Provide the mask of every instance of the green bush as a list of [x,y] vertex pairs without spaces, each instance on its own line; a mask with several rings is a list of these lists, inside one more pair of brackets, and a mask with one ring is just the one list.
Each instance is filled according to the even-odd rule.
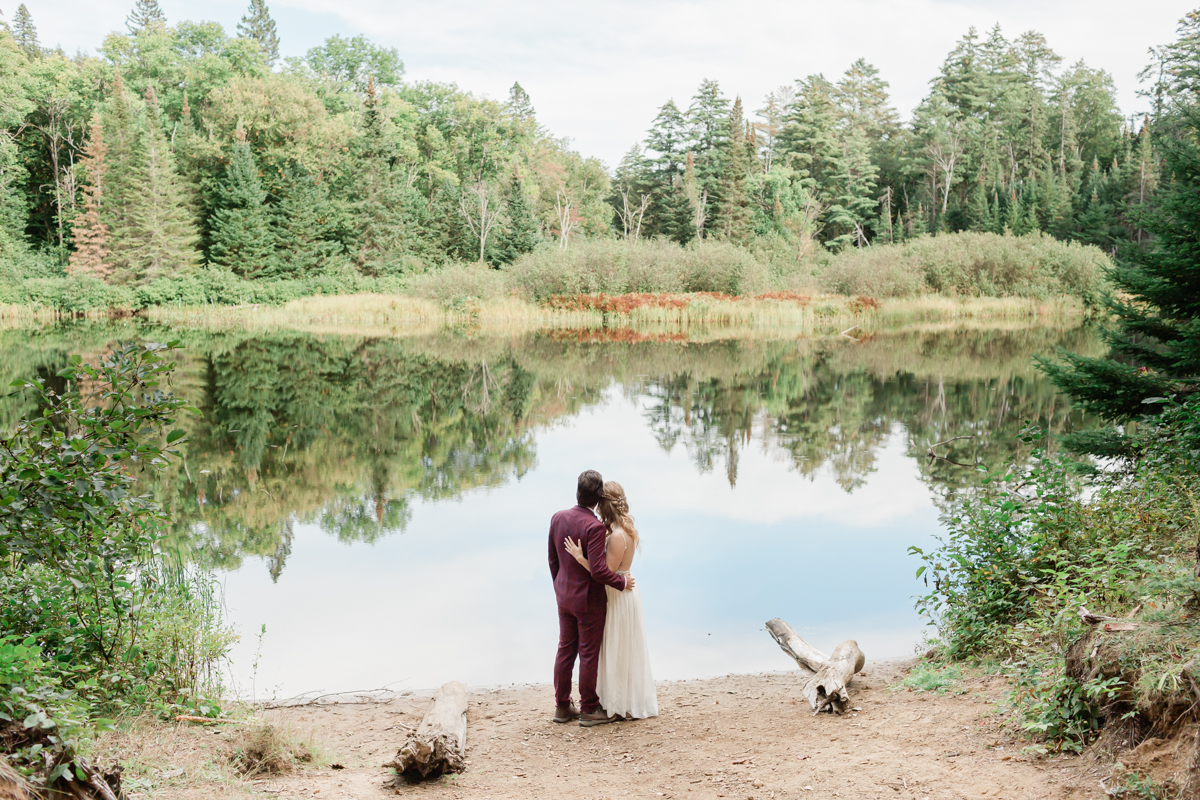
[[896,245],[881,245],[860,249],[848,249],[828,259],[818,278],[821,288],[833,293],[879,297],[904,297],[929,292],[949,295],[986,296],[1012,296],[1042,298],[1071,294],[1093,303],[1102,288],[1104,271],[1112,266],[1110,259],[1096,247],[1062,242],[1040,232],[1018,237],[984,233],[958,233],[921,237]]
[[407,278],[404,284],[404,292],[420,298],[434,300],[447,305],[466,299],[493,299],[510,295],[515,291],[508,273],[479,264],[454,264],[429,272],[413,275]]
[[215,668],[233,639],[215,604],[211,579],[173,565],[157,552],[169,519],[138,481],[139,473],[160,468],[177,455],[185,433],[172,425],[192,407],[164,391],[175,365],[163,359],[170,345],[122,345],[96,366],[86,365],[76,356],[51,384],[42,378],[13,382],[42,412],[0,437],[0,595],[6,599],[0,606],[0,731],[15,729],[20,762],[36,767],[41,746],[70,751],[73,742],[58,733],[76,713],[82,725],[97,725],[103,715],[184,709],[192,713],[217,714],[221,679]]
[[539,299],[552,295],[683,292],[717,292],[729,294],[749,294],[768,290],[771,286],[770,269],[745,249],[723,242],[704,241],[683,247],[665,240],[633,242],[605,239],[577,242],[565,250],[546,244],[519,259],[506,270],[514,287],[524,295]]

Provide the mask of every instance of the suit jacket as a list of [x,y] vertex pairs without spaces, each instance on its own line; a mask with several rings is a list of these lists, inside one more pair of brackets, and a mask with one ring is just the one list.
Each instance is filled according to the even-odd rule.
[[[604,586],[611,586],[619,591],[624,591],[626,578],[615,573],[607,567],[605,548],[606,528],[590,509],[577,505],[572,508],[558,512],[552,517],[549,533],[549,564],[559,609],[578,616],[605,612],[607,608],[607,597]],[[580,542],[591,566],[591,573],[566,552],[563,542],[567,537]]]

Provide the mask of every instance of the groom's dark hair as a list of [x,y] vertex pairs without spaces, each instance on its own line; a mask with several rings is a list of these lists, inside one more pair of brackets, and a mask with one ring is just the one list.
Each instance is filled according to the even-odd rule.
[[577,486],[577,502],[584,507],[591,508],[597,505],[600,501],[600,496],[603,485],[603,479],[600,473],[594,470],[587,470],[579,475]]

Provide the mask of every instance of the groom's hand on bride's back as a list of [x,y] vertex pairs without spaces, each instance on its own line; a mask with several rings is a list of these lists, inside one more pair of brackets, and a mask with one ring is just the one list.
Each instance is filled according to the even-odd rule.
[[635,587],[636,583],[634,578],[631,574],[625,575],[626,581],[625,586],[623,591],[630,591]]

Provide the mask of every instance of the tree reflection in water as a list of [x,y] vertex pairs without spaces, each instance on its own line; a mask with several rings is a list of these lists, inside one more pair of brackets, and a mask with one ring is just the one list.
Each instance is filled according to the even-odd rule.
[[[738,454],[751,445],[776,453],[808,479],[827,468],[848,493],[866,482],[886,439],[903,435],[925,481],[940,499],[975,484],[981,473],[1024,458],[1017,432],[1029,421],[1059,433],[1085,423],[1033,368],[1030,357],[1060,345],[1077,352],[1100,352],[1098,337],[1089,330],[1035,328],[882,334],[860,340],[754,341],[598,341],[595,332],[498,338],[437,337],[417,339],[322,336],[290,332],[261,335],[187,334],[178,390],[198,405],[203,415],[183,423],[192,431],[185,462],[150,480],[177,520],[172,540],[180,550],[220,568],[235,568],[248,556],[261,557],[276,580],[285,568],[297,522],[310,522],[343,542],[371,542],[404,530],[416,500],[441,501],[521,477],[536,466],[535,431],[602,401],[611,386],[640,403],[646,423],[663,449],[683,448],[698,472],[723,471],[732,487],[738,480]],[[71,351],[95,357],[118,337],[179,338],[159,330],[84,326],[31,337],[11,335],[0,361],[0,375],[55,374]],[[0,420],[14,419],[24,408],[12,397],[0,409]],[[948,460],[926,458],[928,446],[957,436],[967,436],[938,449]]]

